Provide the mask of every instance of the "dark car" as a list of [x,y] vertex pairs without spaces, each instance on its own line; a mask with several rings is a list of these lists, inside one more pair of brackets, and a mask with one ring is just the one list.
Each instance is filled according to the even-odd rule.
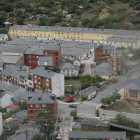
[[67,102],[73,102],[73,99],[68,99]]
[[73,108],[77,108],[77,105],[71,104],[73,105],[69,105],[69,107]]
[[59,96],[58,98],[57,96],[57,99],[62,100],[66,97],[63,96]]

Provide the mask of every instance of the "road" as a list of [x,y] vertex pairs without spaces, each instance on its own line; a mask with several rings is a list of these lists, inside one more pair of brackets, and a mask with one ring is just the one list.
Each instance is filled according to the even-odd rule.
[[[115,89],[120,90],[123,86],[127,80],[126,76],[120,75],[115,78],[119,81],[117,83],[109,85],[102,91],[100,91],[94,99],[90,101],[81,102],[81,103],[77,105],[77,112],[79,116],[87,117],[91,118],[95,117],[95,109],[100,103],[101,98],[107,96],[109,96],[111,92]],[[63,133],[63,140],[67,140],[68,132],[70,129],[70,112],[75,109],[71,108],[69,108],[69,106],[70,105],[66,104],[59,103],[58,106],[58,111],[61,113],[58,115],[61,115],[63,119],[64,122],[60,123],[60,126]],[[113,118],[119,113],[115,111],[105,110],[99,110],[101,117],[103,113],[105,116],[104,120],[105,119],[109,118]],[[127,117],[132,119],[133,120],[140,120],[140,115],[138,114],[125,113]]]

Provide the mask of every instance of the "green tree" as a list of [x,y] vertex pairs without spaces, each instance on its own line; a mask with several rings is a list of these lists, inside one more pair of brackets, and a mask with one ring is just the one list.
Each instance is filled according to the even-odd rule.
[[16,4],[16,8],[24,8],[25,6],[25,4],[24,3],[20,1],[21,2],[19,2]]
[[38,25],[42,26],[46,26],[47,21],[46,17],[40,17],[39,20],[39,24]]
[[12,7],[11,4],[6,4],[4,7],[4,11],[7,12],[11,12],[12,11]]
[[55,123],[56,117],[54,115],[54,111],[52,107],[50,106],[49,105],[46,109],[46,114],[45,111],[40,112],[39,111],[38,116],[36,120],[36,123],[39,127],[40,133],[42,134],[40,139],[44,139],[45,137],[45,140],[47,136],[48,139],[52,139],[54,131],[55,131]]
[[99,109],[96,109],[96,115],[95,113],[96,117],[100,117],[100,114]]
[[6,17],[2,15],[0,15],[0,26],[3,25],[3,24],[6,20]]
[[5,29],[0,29],[0,34],[8,34],[8,31]]
[[16,13],[17,18],[18,17],[21,17],[23,14],[22,10],[18,10]]
[[22,104],[20,106],[20,110],[27,110],[27,102],[22,102]]
[[16,23],[19,25],[23,25],[23,20],[24,19],[20,18],[16,20]]
[[70,112],[70,115],[74,117],[78,116],[77,115],[77,111],[75,110],[74,110]]
[[70,25],[72,26],[70,27],[77,27],[78,26],[78,22],[79,21],[75,20],[73,21],[72,21]]

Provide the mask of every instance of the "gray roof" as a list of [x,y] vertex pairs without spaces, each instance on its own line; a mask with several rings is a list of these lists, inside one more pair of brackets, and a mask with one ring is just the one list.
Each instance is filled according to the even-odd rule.
[[109,63],[102,63],[96,66],[99,67],[104,67],[111,68],[111,64]]
[[9,69],[4,69],[4,70],[0,72],[0,74],[7,76],[11,76],[9,75],[11,74],[13,70]]
[[64,70],[67,69],[77,69],[70,63],[65,63],[60,69]]
[[28,79],[28,74],[23,72],[18,71],[14,71],[9,75],[12,77],[14,77],[18,79],[19,80],[23,81]]
[[37,67],[31,71],[32,74],[37,75],[43,77],[49,78],[49,79],[57,73],[54,72],[49,70],[45,70],[45,69],[41,67]]
[[108,127],[109,123],[109,121],[104,121],[96,119],[84,118],[86,119],[82,119],[81,124],[85,125],[83,124],[87,125],[98,126],[104,127]]
[[128,72],[127,75],[133,75],[140,76],[140,68],[134,68],[134,69]]
[[13,30],[16,29],[24,30],[28,31],[26,30],[41,31],[46,31],[50,32],[48,31],[54,32],[52,31],[61,32],[72,32],[87,33],[101,34],[105,34],[110,35],[108,34],[119,35],[127,35],[140,36],[140,31],[128,30],[123,30],[119,29],[121,30],[115,29],[101,29],[89,28],[85,28],[69,27],[60,27],[44,26],[40,26],[24,25],[16,25],[14,26],[10,26],[10,30],[13,29]]
[[4,92],[0,92],[0,99],[7,93]]
[[51,56],[47,56],[49,57],[39,57],[38,62],[39,67],[40,66],[44,66],[44,62],[47,62],[47,66],[52,66],[53,64],[53,57]]
[[140,90],[140,79],[137,79],[133,80],[129,80],[129,81],[125,83],[124,88],[134,90]]
[[60,45],[58,44],[47,44],[44,46],[44,50],[49,50],[58,51],[60,47]]
[[28,96],[29,92],[27,91],[25,91],[24,94],[23,93],[20,97],[21,100],[26,100],[27,101],[28,100]]
[[81,62],[81,59],[77,58],[76,58],[72,61],[77,61]]
[[26,71],[28,67],[29,66],[21,65],[4,65],[4,69],[10,69],[20,71]]
[[24,54],[26,49],[27,48],[17,48],[19,47],[15,48],[10,48],[6,47],[5,50],[4,48],[2,52],[6,52],[9,53],[7,52],[12,53],[19,53]]
[[72,139],[76,138],[74,139],[79,138],[83,139],[82,138],[84,139],[89,138],[91,139],[94,138],[101,139],[99,138],[104,139],[102,138],[107,139],[126,139],[126,132],[101,132],[103,131],[99,132],[91,132],[77,131],[70,131],[69,134],[69,138],[74,138]]
[[26,54],[30,54],[39,55],[43,55],[43,49],[39,48],[28,48],[25,53]]
[[0,34],[0,38],[4,38],[7,34]]
[[16,64],[19,60],[21,57],[20,55],[4,55],[0,54],[0,61],[6,63]]
[[27,116],[27,110],[24,110],[20,111],[14,114],[17,116],[22,118],[23,116]]
[[95,68],[91,68],[91,73],[97,74],[95,73],[100,74],[110,75],[115,72],[115,70],[110,68],[104,67],[97,67]]
[[114,50],[115,48],[115,46],[113,45],[103,45],[103,50]]
[[85,97],[91,94],[97,90],[97,87],[95,86],[91,86],[81,91],[81,96],[84,97]]
[[[45,105],[45,103],[48,104],[54,104],[55,102],[55,95],[48,93],[44,93],[46,94],[35,94],[31,96],[33,97],[26,102],[29,104],[37,104],[35,103],[40,104],[44,103]],[[38,97],[41,97],[41,100],[38,99]],[[54,99],[53,100],[53,98],[54,98]]]
[[2,62],[0,62],[0,67],[3,67],[4,63]]
[[81,129],[81,123],[76,123],[71,127],[77,129]]
[[140,38],[128,37],[121,37],[113,36],[108,38],[107,37],[106,41],[111,42],[122,42],[135,43],[139,41],[140,41]]
[[110,52],[112,53],[110,54],[123,54],[123,50],[114,50]]

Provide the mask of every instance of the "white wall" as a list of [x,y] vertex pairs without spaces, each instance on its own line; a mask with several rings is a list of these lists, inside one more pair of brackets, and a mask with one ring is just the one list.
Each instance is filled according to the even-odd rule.
[[0,111],[0,136],[3,132],[3,124],[2,117],[2,113]]
[[[77,76],[78,74],[78,70],[71,69],[67,70],[67,68],[65,71],[61,70],[60,71],[61,74],[68,76]],[[69,71],[69,72],[68,73],[68,71]]]
[[64,75],[58,73],[56,74],[52,77],[51,77],[52,91],[56,88],[59,88],[60,90],[60,94],[63,95],[64,95],[64,87],[65,89],[64,80]]
[[73,62],[73,65],[77,65],[80,66],[80,62],[76,60]]
[[11,101],[11,96],[8,94],[6,94],[2,97],[1,102],[1,107],[3,108],[13,103]]

